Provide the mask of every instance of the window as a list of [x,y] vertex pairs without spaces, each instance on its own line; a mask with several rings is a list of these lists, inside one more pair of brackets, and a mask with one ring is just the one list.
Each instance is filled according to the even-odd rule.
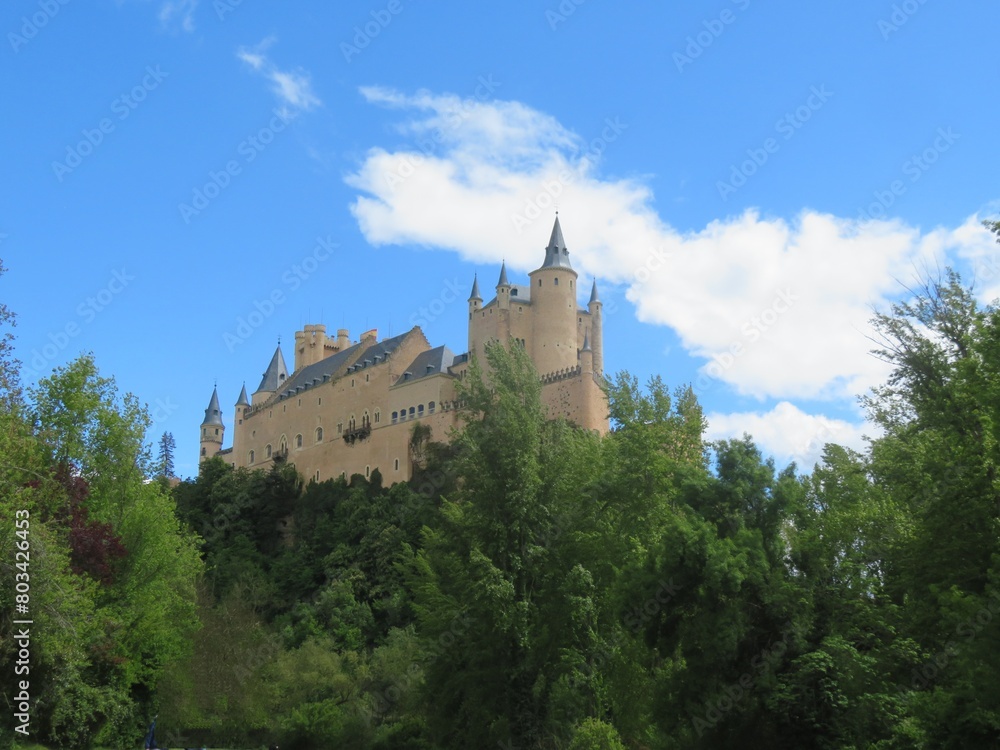
[[399,460],[397,457],[394,462],[394,470],[398,471],[399,469]]
[[349,420],[348,425],[348,429],[349,431],[353,431],[356,427],[356,423],[355,416],[352,414]]
[[374,421],[376,424],[380,423],[380,411],[376,410],[374,414]]
[[397,423],[398,419],[398,413],[397,411],[393,411],[391,417],[392,422],[393,424]]
[[555,277],[554,281],[554,285],[557,286],[559,285],[559,278],[557,277]]
[[418,413],[418,417],[423,417],[424,413],[424,405],[420,404],[417,409]]
[[573,284],[574,284],[573,280],[570,280],[569,284],[571,289],[573,289]]
[[318,482],[320,481],[320,472],[318,469],[315,474],[315,481]]
[[252,450],[249,452],[248,461],[249,464],[253,464],[255,460],[255,452]]
[[409,418],[413,420],[415,413],[415,408],[410,406],[409,411]]
[[370,476],[370,466],[366,466],[365,473],[366,478],[369,478]]
[[283,413],[287,411],[286,410],[287,405],[283,405],[282,409]]
[[366,409],[362,417],[362,428],[369,427],[371,423],[369,414]]
[[272,447],[269,443],[265,448],[265,457],[267,458],[271,458],[272,456]]
[[203,447],[201,449],[201,456],[206,456],[206,449],[207,448]]
[[542,279],[539,279],[538,282],[538,286],[541,287],[542,285]]
[[337,428],[337,434],[340,435],[343,433],[343,423],[338,423]]
[[428,412],[430,413],[434,413],[435,409],[435,403],[434,401],[430,401],[428,405]]
[[269,419],[272,418],[273,414],[273,410],[269,410]]
[[370,378],[370,374],[366,373],[366,382],[369,382]]
[[203,428],[203,437],[206,436],[207,436],[207,429],[205,428]]
[[298,398],[297,401],[297,405],[300,406],[301,406],[301,398]]
[[283,454],[287,454],[287,440],[284,435],[282,436],[279,443],[279,452]]
[[351,386],[352,388],[355,387],[355,380],[353,377],[351,381]]
[[315,432],[316,438],[316,442],[318,443],[323,441],[323,427],[318,427]]
[[301,434],[297,434],[295,438],[295,446],[297,449],[301,449],[302,447],[303,442],[303,438]]
[[218,435],[219,433],[219,432],[218,428],[215,428],[215,435]]
[[320,396],[318,399],[318,405],[322,405],[322,399]]

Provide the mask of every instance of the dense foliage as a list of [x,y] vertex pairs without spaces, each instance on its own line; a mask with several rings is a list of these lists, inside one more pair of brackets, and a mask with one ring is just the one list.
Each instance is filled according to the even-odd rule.
[[[692,391],[620,375],[608,387],[613,431],[603,438],[544,416],[537,377],[522,348],[495,346],[487,352],[488,379],[475,361],[462,383],[463,425],[449,440],[415,430],[412,447],[419,464],[413,481],[385,487],[379,474],[304,484],[293,466],[278,461],[269,471],[233,469],[216,458],[167,496],[143,454],[143,411],[128,397],[119,399],[86,358],[57,373],[22,400],[13,370],[5,371],[0,557],[4,601],[10,596],[12,508],[31,507],[39,559],[34,564],[41,736],[65,748],[141,737],[140,721],[155,711],[170,742],[299,748],[503,748],[571,750],[642,748],[999,748],[1000,729],[1000,309],[982,306],[951,273],[875,319],[879,355],[893,366],[892,378],[863,401],[881,434],[864,454],[831,444],[809,474],[765,459],[749,437],[707,445],[703,415]],[[0,670],[10,671],[8,639],[0,649]]]

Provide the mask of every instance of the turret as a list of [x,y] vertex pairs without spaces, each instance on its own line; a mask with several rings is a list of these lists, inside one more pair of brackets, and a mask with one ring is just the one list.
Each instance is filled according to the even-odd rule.
[[288,377],[288,372],[279,343],[257,389],[253,395],[253,402],[255,406],[263,403],[280,388]]
[[591,318],[591,331],[590,342],[593,349],[593,362],[594,374],[603,375],[603,305],[599,298],[595,279],[593,284],[588,307]]
[[510,299],[511,285],[508,279],[504,260],[502,266],[496,288],[496,297],[498,308],[502,310],[510,308]]
[[307,324],[302,331],[296,331],[295,337],[294,372],[298,372],[302,368],[320,361],[327,356],[327,349],[333,349],[334,341],[328,341],[326,334],[326,327],[322,324]]
[[559,370],[576,367],[579,342],[577,322],[576,284],[577,274],[570,264],[569,253],[564,241],[558,215],[552,230],[542,266],[531,273],[532,334],[531,341],[532,358],[539,373],[543,375]]
[[199,463],[203,462],[217,453],[221,450],[223,441],[225,428],[221,415],[221,410],[217,393],[217,389],[213,388],[213,393],[208,406],[205,411],[205,418],[201,426],[200,443],[200,456]]
[[584,340],[582,348],[580,352],[580,357],[581,373],[584,375],[592,375],[594,371],[594,353],[590,343],[588,330],[584,335]]
[[243,441],[242,436],[243,430],[242,426],[247,410],[251,407],[244,382],[234,409],[233,434],[233,445],[232,447],[234,456],[238,456]]
[[471,354],[474,351],[475,343],[474,329],[475,325],[475,315],[481,308],[483,302],[478,285],[478,276],[476,273],[468,301],[469,309],[468,342],[468,350]]

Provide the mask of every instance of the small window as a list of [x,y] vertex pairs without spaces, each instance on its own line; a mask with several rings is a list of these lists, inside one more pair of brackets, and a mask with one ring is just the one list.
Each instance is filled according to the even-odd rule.
[[430,413],[434,413],[435,409],[435,403],[434,401],[430,401],[428,405],[428,412]]
[[343,423],[338,423],[337,428],[337,434],[340,435],[343,433]]
[[315,481],[318,482],[320,481],[320,472],[318,469],[315,474]]
[[541,287],[542,285],[542,279],[539,279],[538,282],[538,286]]
[[571,289],[573,289],[574,282],[572,281],[574,280],[570,280],[569,284]]
[[397,411],[393,411],[391,416],[392,422],[393,424],[397,423],[398,419],[398,413]]
[[370,378],[370,374],[366,373],[366,382],[369,382]]
[[399,460],[397,457],[394,462],[394,470],[398,471],[399,469]]
[[269,410],[269,419],[273,417],[273,410]]
[[301,449],[302,447],[303,442],[303,438],[301,434],[297,434],[295,438],[295,446],[297,449]]
[[380,423],[380,411],[376,410],[374,414],[374,421],[376,424]]
[[559,279],[560,278],[556,277],[554,279],[554,285],[557,286],[559,285]]
[[418,413],[418,417],[422,417],[424,413],[424,405],[420,404],[417,409]]
[[203,447],[201,449],[201,456],[206,456],[206,449],[207,448]]
[[282,410],[284,414],[286,411],[287,405],[283,405]]
[[318,399],[318,405],[322,405],[322,399],[320,396]]
[[279,444],[279,453],[287,453],[287,440],[283,435]]
[[370,476],[370,466],[366,466],[365,473],[366,478],[369,478]]
[[298,398],[297,401],[297,405],[300,406],[301,406],[301,398]]
[[413,420],[415,413],[415,408],[410,406],[409,411],[409,418]]
[[249,464],[253,464],[255,460],[255,451],[251,450],[248,457],[249,459]]
[[353,377],[351,381],[351,386],[352,388],[355,387],[355,380]]
[[219,432],[218,428],[215,428],[215,435],[218,435],[219,433]]
[[265,448],[265,457],[267,458],[271,458],[272,454],[272,447],[269,443]]
[[316,438],[316,442],[318,443],[323,441],[323,427],[318,427],[315,432]]

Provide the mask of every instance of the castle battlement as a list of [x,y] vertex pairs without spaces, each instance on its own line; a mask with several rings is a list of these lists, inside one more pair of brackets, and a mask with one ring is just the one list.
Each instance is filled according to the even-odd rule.
[[457,355],[446,346],[432,347],[419,325],[398,336],[379,340],[376,328],[364,332],[352,343],[348,329],[338,329],[335,336],[328,336],[324,324],[308,324],[294,334],[294,368],[289,372],[279,343],[251,400],[244,386],[235,405],[231,447],[222,448],[225,432],[217,391],[213,393],[201,430],[201,461],[215,455],[235,466],[257,468],[269,466],[279,455],[295,465],[303,476],[320,481],[341,475],[369,475],[376,467],[390,483],[411,477],[410,438],[417,422],[431,429],[432,440],[445,440],[458,422],[458,381],[465,376],[472,356],[484,361],[485,346],[492,341],[513,341],[525,348],[541,376],[542,398],[550,414],[602,433],[608,431],[608,406],[603,388],[603,340],[602,307],[594,282],[586,309],[578,305],[577,273],[572,267],[557,216],[541,267],[529,273],[529,284],[510,284],[505,263],[501,267],[495,296],[484,304],[475,277],[468,303],[468,351]]

